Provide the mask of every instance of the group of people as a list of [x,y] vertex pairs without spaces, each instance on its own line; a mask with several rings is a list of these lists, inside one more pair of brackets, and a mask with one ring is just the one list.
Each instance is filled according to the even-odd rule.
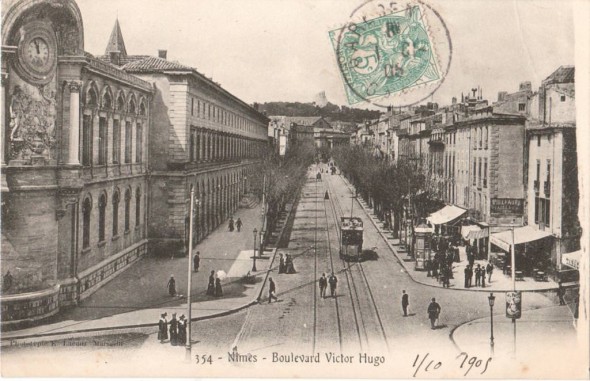
[[235,231],[234,230],[234,224],[237,229],[238,232],[240,232],[243,224],[240,218],[239,218],[234,222],[233,217],[230,217],[228,225],[228,230],[231,232]]
[[215,276],[215,272],[216,271],[212,270],[209,277],[206,295],[210,296],[219,297],[223,296],[223,293],[221,284],[221,280],[220,278]]
[[287,254],[284,257],[282,253],[280,253],[278,274],[292,274],[296,273],[293,262],[293,259],[291,255]]
[[336,289],[338,280],[337,279],[337,278],[332,271],[332,274],[327,278],[325,273],[323,273],[319,280],[320,296],[321,298],[325,299],[326,295],[326,290],[329,284],[330,290],[330,295],[333,299],[336,295]]
[[459,262],[460,260],[459,250],[455,242],[453,242],[450,238],[442,236],[432,236],[431,249],[435,253],[432,261],[427,264],[428,268],[428,274],[434,277],[445,287],[450,287],[450,279],[454,279],[452,269],[453,262]]
[[176,313],[173,313],[170,321],[167,320],[167,313],[165,312],[161,314],[158,326],[159,327],[158,334],[158,340],[162,343],[169,339],[172,346],[181,346],[186,345],[187,339],[187,326],[188,322],[182,313],[178,319],[176,317]]
[[486,287],[486,272],[487,274],[487,280],[490,284],[494,266],[490,262],[484,267],[479,264],[469,263],[464,270],[464,287],[469,288],[473,286],[473,277],[475,274],[475,282],[474,286],[479,287]]

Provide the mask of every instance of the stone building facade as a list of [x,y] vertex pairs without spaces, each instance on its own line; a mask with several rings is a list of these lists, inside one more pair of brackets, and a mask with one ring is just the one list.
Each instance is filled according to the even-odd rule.
[[196,243],[238,208],[240,196],[248,189],[248,180],[267,145],[267,118],[192,68],[157,57],[128,55],[117,20],[104,55],[97,57],[85,52],[82,16],[74,0],[8,0],[3,3],[2,34],[1,160],[2,222],[2,293],[0,297],[3,327],[41,320],[58,312],[61,307],[77,304],[148,252],[186,255],[190,189],[195,189],[198,198],[195,223]]
[[74,1],[13,0],[3,3],[2,39],[2,243],[3,294],[1,298],[3,326],[47,317],[57,312],[60,307],[75,304],[125,269],[147,250],[147,137],[149,132],[152,89],[150,84],[96,58],[84,51],[82,17]]

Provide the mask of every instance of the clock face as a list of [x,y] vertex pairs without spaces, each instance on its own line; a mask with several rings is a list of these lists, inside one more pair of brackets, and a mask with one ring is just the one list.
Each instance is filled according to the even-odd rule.
[[27,80],[35,84],[46,84],[54,77],[57,60],[57,47],[55,33],[51,27],[44,23],[40,22],[33,22],[23,27],[21,31],[22,37],[18,44],[18,58],[15,67],[22,76]]
[[49,59],[49,47],[47,42],[43,38],[39,37],[34,37],[29,43],[25,55],[27,60],[30,65],[37,68],[41,70],[47,66]]

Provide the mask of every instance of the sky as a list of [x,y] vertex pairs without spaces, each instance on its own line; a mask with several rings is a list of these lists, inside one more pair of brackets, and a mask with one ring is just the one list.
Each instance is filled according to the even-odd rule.
[[[325,91],[329,101],[339,105],[347,104],[343,84],[327,32],[344,24],[362,0],[81,0],[77,0],[83,17],[85,33],[85,50],[94,54],[103,54],[115,21],[118,16],[128,53],[157,55],[158,49],[167,49],[169,59],[191,66],[220,84],[227,90],[247,102],[290,101],[311,102],[319,91]],[[431,99],[444,105],[471,88],[481,86],[485,99],[495,100],[499,91],[517,91],[520,81],[531,81],[534,87],[561,65],[573,65],[575,52],[572,4],[569,0],[487,0],[429,0],[429,4],[439,12],[449,29],[453,48],[452,63],[447,78]],[[355,107],[371,107],[366,102]]]

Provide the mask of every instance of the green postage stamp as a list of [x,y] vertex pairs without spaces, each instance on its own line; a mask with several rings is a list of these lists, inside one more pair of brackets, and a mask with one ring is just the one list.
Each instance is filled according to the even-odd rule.
[[422,10],[417,4],[405,9],[371,19],[363,18],[363,22],[349,23],[341,28],[330,31],[329,35],[344,82],[347,99],[350,104],[355,104],[360,102],[386,98],[409,89],[440,81],[442,77],[433,43]]

